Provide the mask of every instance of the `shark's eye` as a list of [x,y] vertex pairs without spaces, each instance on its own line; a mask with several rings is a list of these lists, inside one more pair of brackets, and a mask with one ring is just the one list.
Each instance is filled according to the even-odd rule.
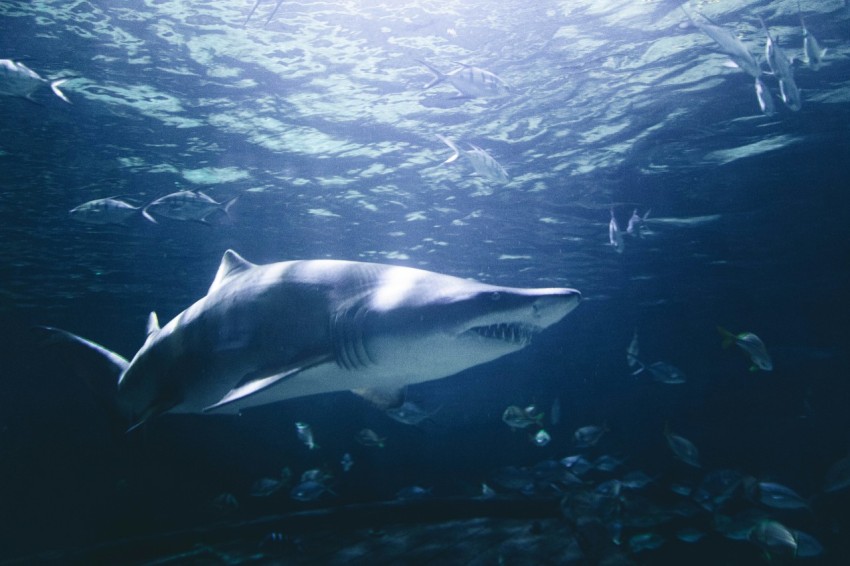
[[492,292],[490,296],[491,300],[495,302],[500,300],[501,296],[499,292]]

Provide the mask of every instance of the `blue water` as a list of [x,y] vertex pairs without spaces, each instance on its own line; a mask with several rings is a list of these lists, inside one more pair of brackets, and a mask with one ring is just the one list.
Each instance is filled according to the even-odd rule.
[[[727,67],[715,44],[690,23],[674,1],[287,2],[266,25],[275,1],[263,0],[248,23],[252,0],[42,1],[0,1],[0,57],[20,60],[49,80],[68,78],[61,87],[73,104],[64,103],[44,84],[30,99],[0,97],[0,352],[0,560],[211,523],[210,502],[222,492],[236,495],[242,517],[388,499],[410,484],[431,487],[435,496],[475,496],[500,466],[526,466],[578,452],[571,435],[580,426],[606,423],[610,431],[588,454],[626,457],[626,468],[660,478],[658,491],[724,467],[791,487],[810,501],[813,511],[778,511],[745,503],[818,538],[827,552],[809,563],[843,563],[847,556],[847,492],[823,494],[827,470],[850,449],[848,330],[850,242],[847,220],[850,107],[848,8],[842,0],[800,3],[808,28],[829,51],[820,71],[794,64],[804,106],[794,113],[781,102],[776,78],[762,77],[775,98],[777,114],[761,115],[749,75]],[[143,431],[117,436],[97,401],[29,333],[34,325],[60,326],[130,357],[142,344],[149,311],[167,321],[205,293],[227,248],[258,264],[293,259],[338,258],[406,265],[497,284],[529,287],[570,286],[583,291],[584,304],[523,351],[442,381],[411,387],[407,397],[438,413],[422,428],[401,425],[348,392],[298,399],[230,418],[162,416]],[[239,195],[229,217],[214,215],[209,224],[165,219],[154,225],[139,216],[122,225],[94,226],[72,221],[67,211],[86,201],[116,195],[140,205],[180,189],[201,190],[222,202]],[[796,1],[690,3],[761,55],[765,39],[756,16],[763,17],[782,48],[799,60],[802,41]],[[249,497],[251,482],[289,467],[295,474],[324,465],[337,475],[336,495],[311,503]],[[422,89],[432,77],[416,58],[448,71],[459,61],[494,71],[514,88],[510,96],[491,100],[459,99],[449,84]],[[506,406],[536,404],[547,413],[555,396],[563,404],[560,424],[545,426],[554,440],[540,449],[500,420]],[[482,146],[507,169],[512,181],[502,186],[475,175],[467,159],[440,166],[451,153],[435,134]],[[687,384],[668,386],[630,373],[624,350],[637,330],[643,355],[675,364],[687,375]],[[759,334],[774,360],[774,371],[751,373],[743,351],[721,349],[716,326]],[[716,553],[732,564],[759,557],[753,545],[713,535],[680,553]],[[626,237],[623,254],[608,244],[611,210],[623,230],[633,210],[650,211],[643,238]],[[703,469],[691,469],[674,459],[663,438],[665,423],[699,447]],[[294,422],[310,422],[322,449],[310,453],[296,438]],[[387,437],[386,449],[367,449],[353,440],[363,427]],[[338,465],[345,451],[356,463],[346,476]],[[632,556],[641,563],[662,563],[664,554]]]

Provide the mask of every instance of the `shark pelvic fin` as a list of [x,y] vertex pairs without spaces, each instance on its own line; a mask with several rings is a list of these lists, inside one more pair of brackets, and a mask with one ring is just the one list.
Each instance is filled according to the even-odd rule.
[[218,402],[203,409],[204,412],[211,412],[255,394],[274,386],[299,373],[309,368],[321,364],[333,358],[329,355],[319,355],[305,360],[301,363],[290,367],[272,375],[258,378],[247,381],[241,385],[236,387],[229,392]]
[[229,248],[223,256],[218,270],[209,290],[210,293],[219,287],[229,277],[236,274],[241,273],[255,266],[243,258],[239,254]]

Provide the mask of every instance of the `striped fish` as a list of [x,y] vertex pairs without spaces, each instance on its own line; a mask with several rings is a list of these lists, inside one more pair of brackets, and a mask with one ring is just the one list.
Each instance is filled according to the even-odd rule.
[[0,59],[0,95],[18,96],[33,101],[32,94],[44,85],[49,85],[53,93],[65,102],[70,104],[71,102],[59,88],[68,79],[62,79],[51,82],[43,78],[24,64],[8,59]]
[[462,153],[471,163],[476,173],[491,181],[504,184],[509,182],[510,179],[504,167],[487,152],[484,149],[469,143],[470,150],[463,150],[456,145],[453,141],[437,133],[437,137],[453,150],[454,154],[444,161],[443,164],[451,163],[457,160]]
[[477,67],[457,62],[458,67],[446,73],[441,71],[425,61],[417,59],[416,61],[426,67],[434,76],[433,80],[424,87],[426,89],[445,81],[459,91],[460,97],[479,98],[477,97],[487,98],[500,97],[511,93],[511,88],[507,83],[494,73]]

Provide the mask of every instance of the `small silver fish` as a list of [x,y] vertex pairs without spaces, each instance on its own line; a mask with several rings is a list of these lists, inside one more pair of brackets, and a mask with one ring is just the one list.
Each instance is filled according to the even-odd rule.
[[[719,45],[722,52],[729,56],[734,65],[755,78],[762,74],[761,67],[751,52],[732,32],[725,28],[693,18],[686,12],[685,12],[688,17],[695,26],[712,39]],[[706,17],[701,15],[703,19],[707,19]]]
[[556,396],[552,404],[550,411],[550,422],[553,426],[558,425],[561,419],[561,404],[560,397]]
[[309,481],[314,481],[325,484],[329,483],[333,478],[333,474],[326,470],[318,468],[310,469],[303,472],[300,478],[300,482],[303,483]]
[[320,482],[312,480],[307,480],[293,487],[290,493],[290,497],[298,501],[307,502],[316,500],[326,493],[333,493],[327,486]]
[[768,29],[763,19],[759,18],[767,38],[765,46],[765,58],[772,72],[779,79],[781,97],[786,106],[793,111],[801,110],[802,102],[800,92],[795,82],[792,64],[792,60],[785,53],[780,47]]
[[776,113],[775,106],[772,95],[762,81],[757,77],[755,80],[755,90],[760,109],[765,116],[771,116]]
[[238,196],[222,203],[217,202],[203,192],[183,190],[160,197],[144,207],[142,215],[152,222],[157,222],[150,212],[173,220],[190,221],[195,221],[208,224],[207,218],[217,210],[229,215],[229,210],[238,199]]
[[33,102],[32,94],[37,90],[47,84],[55,95],[65,102],[71,104],[71,100],[58,88],[69,79],[56,80],[51,82],[43,78],[24,64],[8,59],[0,59],[0,94],[4,95],[22,97]]
[[502,415],[502,419],[507,425],[513,429],[523,429],[529,426],[534,425],[540,426],[544,415],[542,412],[538,412],[534,405],[530,405],[523,409],[513,405],[506,408]]
[[736,335],[723,328],[718,326],[717,329],[723,338],[722,347],[727,348],[734,343],[748,354],[753,364],[750,368],[751,371],[763,370],[764,371],[772,371],[773,367],[771,358],[767,351],[763,342],[756,334],[749,332],[744,332]]
[[686,379],[684,373],[676,367],[666,362],[660,361],[652,364],[647,367],[652,375],[654,380],[661,383],[673,385],[685,383]]
[[618,224],[614,214],[614,210],[610,209],[611,217],[609,223],[609,244],[614,247],[614,248],[617,253],[623,253],[624,249],[624,240]]
[[748,494],[750,498],[756,500],[766,506],[779,509],[804,509],[809,508],[808,503],[798,494],[793,490],[783,485],[771,482],[752,482],[748,489]]
[[592,425],[581,427],[574,432],[574,436],[577,446],[582,447],[590,447],[596,445],[604,434],[609,430],[605,423],[601,426]]
[[462,150],[451,140],[438,134],[436,136],[455,152],[441,164],[446,164],[451,163],[457,160],[461,153],[467,158],[473,167],[476,173],[489,180],[494,182],[503,184],[508,183],[510,179],[505,168],[487,152],[484,149],[469,143],[470,150]]
[[344,472],[350,471],[353,466],[354,462],[352,457],[349,453],[345,453],[342,458],[340,463]]
[[748,536],[749,540],[763,549],[772,559],[791,560],[796,557],[797,551],[797,540],[793,532],[777,521],[769,520],[763,520],[753,527]]
[[254,482],[250,490],[250,495],[254,497],[267,497],[277,492],[284,484],[284,482],[278,479],[270,478],[261,478]]
[[401,406],[393,408],[386,409],[385,412],[389,417],[403,424],[416,426],[425,421],[431,419],[438,409],[431,413],[424,410],[413,402],[405,401]]
[[665,539],[656,533],[644,533],[632,536],[629,540],[628,543],[629,550],[633,553],[639,553],[645,551],[657,549],[664,544]]
[[643,216],[638,214],[638,209],[634,209],[632,214],[628,222],[626,233],[633,236],[643,237],[643,226],[651,211],[648,209]]
[[361,429],[355,437],[356,441],[362,445],[369,447],[374,447],[383,448],[386,438],[378,436],[372,429]]
[[414,485],[400,489],[396,494],[396,498],[400,500],[417,500],[426,498],[430,496],[432,492],[432,488],[423,488],[423,487]]
[[827,50],[826,48],[821,48],[815,36],[810,33],[805,24],[798,0],[798,11],[804,40],[803,45],[803,50],[802,61],[813,70],[816,71],[820,68]]
[[460,97],[476,98],[480,97],[485,98],[501,97],[512,93],[509,85],[494,73],[477,67],[461,63],[455,63],[459,66],[449,72],[445,73],[423,60],[416,59],[416,61],[424,66],[434,75],[434,79],[423,88],[427,89],[444,81],[450,84],[460,93]]
[[551,436],[543,428],[534,435],[530,437],[531,442],[538,447],[542,447],[547,445],[551,440]]
[[314,440],[312,429],[309,424],[302,422],[296,422],[295,425],[298,438],[311,450],[314,450],[318,448]]
[[70,218],[79,222],[98,225],[115,224],[123,224],[130,218],[139,212],[141,208],[114,197],[96,199],[79,205],[69,211]]
[[[640,349],[639,348],[639,341],[637,331],[635,330],[632,338],[627,348],[626,355],[627,362],[630,368],[634,369],[632,375],[637,375],[643,371],[644,367],[639,358]],[[638,368],[635,371],[634,368]]]
[[694,467],[700,468],[699,455],[698,451],[695,445],[687,439],[671,432],[669,428],[665,428],[664,434],[667,441],[668,445],[673,452],[675,456],[684,462]]

